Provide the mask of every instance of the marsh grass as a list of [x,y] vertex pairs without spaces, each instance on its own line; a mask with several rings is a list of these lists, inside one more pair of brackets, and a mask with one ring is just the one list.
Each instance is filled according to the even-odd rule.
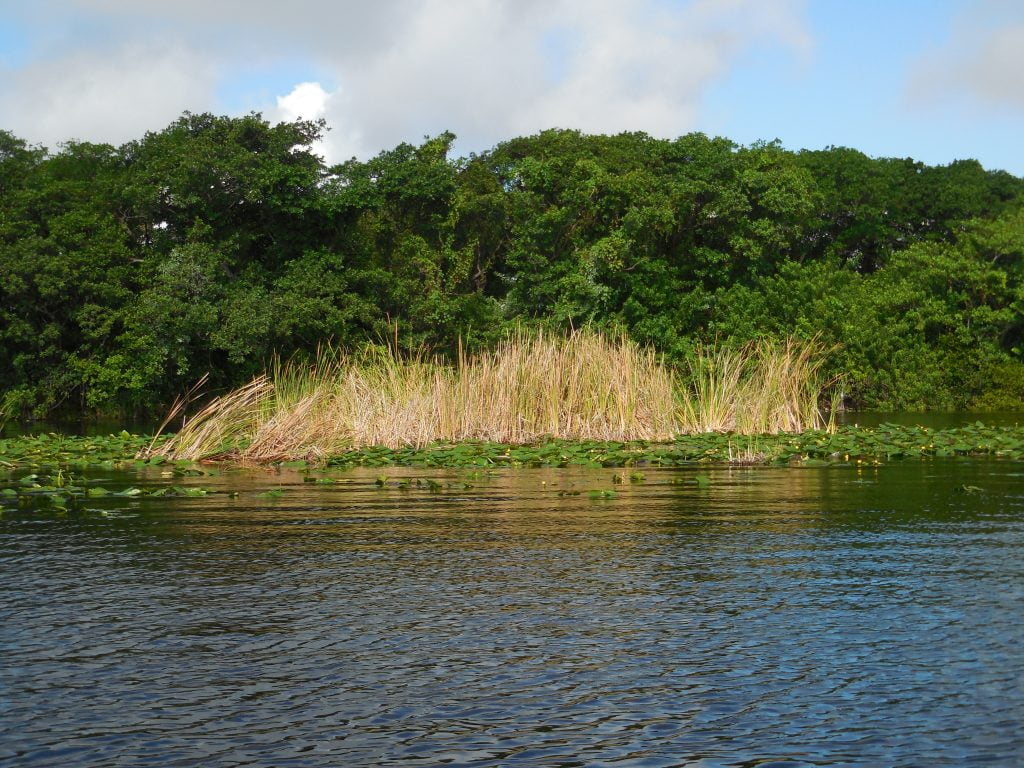
[[389,349],[375,348],[353,355],[330,348],[320,348],[313,362],[275,362],[270,373],[216,399],[182,423],[176,434],[149,454],[185,459],[220,457],[255,462],[322,458],[365,446],[403,447],[474,440],[523,445],[547,439],[622,441],[636,440],[665,441],[680,434],[729,430],[745,434],[804,430],[826,426],[818,408],[827,384],[821,374],[825,349],[816,341],[754,344],[737,350],[699,348],[683,371],[672,370],[654,352],[623,337],[609,338],[585,329],[565,336],[516,332],[490,351],[470,356],[461,350],[451,365],[422,354],[402,356]]
[[[699,346],[692,352],[682,375],[681,403],[683,412],[681,431],[690,433],[726,431],[747,434],[798,432],[814,428],[833,428],[834,407],[829,410],[827,422],[823,418],[820,404],[835,381],[826,378],[823,368],[830,350],[816,338],[808,341],[790,338],[783,341],[763,340],[738,348]],[[837,401],[830,397],[833,407]]]

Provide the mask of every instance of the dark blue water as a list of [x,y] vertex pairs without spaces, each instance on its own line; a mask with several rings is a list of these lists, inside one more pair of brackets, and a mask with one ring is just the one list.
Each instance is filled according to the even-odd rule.
[[[495,476],[409,471],[444,484],[438,493],[422,488],[375,487],[375,474],[338,474],[352,482],[329,486],[306,484],[298,474],[232,473],[191,482],[239,493],[192,499],[94,499],[87,511],[59,514],[7,508],[0,524],[0,766],[343,766],[406,765],[671,766],[1019,766],[1024,745],[1024,464],[977,459],[892,463],[880,468],[722,468],[709,471],[710,487],[672,483],[694,473],[649,470],[641,483],[612,486],[612,470],[514,470]],[[130,477],[106,473],[104,485],[183,482],[158,475]],[[617,498],[594,501],[586,491],[615,487]],[[260,498],[256,492],[281,487],[279,500]]]

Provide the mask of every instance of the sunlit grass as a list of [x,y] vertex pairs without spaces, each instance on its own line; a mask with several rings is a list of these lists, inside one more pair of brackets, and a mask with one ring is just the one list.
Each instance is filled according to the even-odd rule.
[[823,421],[821,402],[833,382],[827,379],[823,370],[828,350],[815,339],[807,341],[790,338],[784,341],[763,340],[739,348],[700,346],[695,349],[680,377],[683,382],[681,397],[683,412],[681,428],[685,432],[703,432],[726,431],[748,434],[795,432],[830,426],[834,408],[830,409],[828,422]]
[[212,401],[182,424],[175,435],[153,452],[183,460],[226,455],[243,461],[266,462],[287,459],[317,459],[369,445],[396,447],[474,440],[524,445],[546,439],[621,441],[638,440],[663,441],[688,432],[731,431],[746,434],[798,431],[826,426],[818,409],[827,383],[821,374],[825,351],[817,341],[765,342],[737,349],[700,348],[681,372],[668,367],[654,352],[623,337],[609,338],[585,329],[563,336],[517,332],[490,351],[470,356],[462,352],[451,365],[422,355],[401,356],[380,347],[353,356],[328,347],[319,350],[313,362],[278,362],[267,375]]

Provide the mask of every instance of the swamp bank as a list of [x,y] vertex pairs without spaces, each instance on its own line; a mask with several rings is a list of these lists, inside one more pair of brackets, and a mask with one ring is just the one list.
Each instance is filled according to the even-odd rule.
[[[885,424],[875,427],[839,426],[832,431],[812,430],[797,434],[742,435],[719,433],[680,436],[671,441],[582,441],[550,440],[524,445],[477,441],[401,448],[373,446],[341,452],[318,461],[295,460],[270,463],[266,466],[287,468],[411,466],[456,468],[535,467],[594,467],[683,466],[693,464],[796,464],[812,462],[847,463],[887,461],[908,458],[983,456],[1016,460],[1024,459],[1024,426],[989,427],[979,422],[973,425],[933,429],[928,427]],[[231,455],[222,455],[219,461],[169,460],[159,453],[159,448],[174,435],[154,437],[124,433],[114,435],[85,437],[49,434],[0,439],[0,471],[36,467],[95,468],[125,468],[164,467],[173,472],[196,466],[232,466]]]
[[[173,436],[145,452],[144,456],[191,460],[217,458],[256,463],[304,460],[322,461],[355,451],[384,447],[398,451],[438,444],[491,443],[526,446],[553,440],[577,442],[669,442],[681,435],[727,432],[751,436],[766,433],[791,433],[835,427],[821,404],[840,399],[837,381],[822,374],[827,351],[817,339],[765,340],[739,348],[699,347],[683,369],[667,365],[654,351],[623,336],[610,337],[585,329],[561,335],[517,331],[491,350],[470,355],[461,352],[453,363],[421,354],[406,356],[393,348],[356,355],[321,347],[312,362],[301,358],[275,364],[269,373],[209,401],[200,410],[182,418]],[[177,402],[164,424],[173,424],[189,405],[187,396]]]

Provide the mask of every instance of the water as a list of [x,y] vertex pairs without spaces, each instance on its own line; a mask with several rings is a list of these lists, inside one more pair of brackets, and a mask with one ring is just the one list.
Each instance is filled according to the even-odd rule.
[[[619,485],[617,499],[591,500],[586,490],[611,488],[612,470],[513,470],[492,477],[424,470],[388,473],[445,483],[443,489],[375,487],[376,472],[337,473],[352,482],[329,486],[307,484],[298,473],[235,472],[191,482],[239,493],[191,499],[93,499],[93,512],[64,515],[7,511],[0,522],[0,766],[506,766],[1018,766],[1024,753],[1024,464],[991,460],[897,462],[878,468],[715,468],[708,488],[671,483],[699,470],[647,471],[642,483]],[[155,472],[143,477],[104,473],[106,487],[175,482]],[[256,497],[256,491],[281,487],[279,500]]]

